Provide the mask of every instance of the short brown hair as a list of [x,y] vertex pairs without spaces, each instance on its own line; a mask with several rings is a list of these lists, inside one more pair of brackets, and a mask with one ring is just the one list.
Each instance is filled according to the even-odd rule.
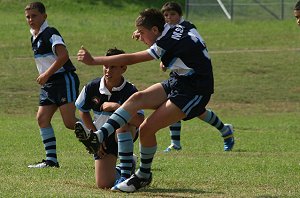
[[33,2],[29,4],[25,7],[25,11],[28,10],[36,9],[42,14],[46,13],[46,10],[44,5],[42,4],[44,3],[38,2]]
[[180,5],[178,3],[174,2],[169,2],[165,3],[161,9],[162,14],[163,13],[167,11],[173,11],[177,12],[181,17],[182,15],[182,9]]
[[136,20],[135,24],[137,25],[135,26],[141,26],[145,27],[145,28],[150,30],[152,27],[156,26],[161,33],[164,29],[165,20],[163,15],[159,10],[151,8],[147,9],[143,10],[145,11],[140,12],[140,14]]
[[118,49],[116,47],[114,48],[108,49],[106,53],[106,56],[110,56],[115,55],[122,54],[126,53],[122,50]]

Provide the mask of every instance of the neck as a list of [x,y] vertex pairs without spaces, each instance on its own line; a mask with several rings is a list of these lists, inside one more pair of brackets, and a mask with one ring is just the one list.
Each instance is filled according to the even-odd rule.
[[122,77],[121,79],[115,80],[109,80],[105,79],[105,85],[107,89],[111,92],[113,87],[117,87],[121,86],[124,80]]

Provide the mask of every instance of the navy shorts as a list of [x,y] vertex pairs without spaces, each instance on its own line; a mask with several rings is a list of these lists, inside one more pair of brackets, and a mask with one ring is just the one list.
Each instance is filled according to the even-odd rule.
[[63,72],[65,73],[61,73],[55,74],[49,78],[49,80],[41,87],[40,94],[40,98],[39,105],[41,106],[50,105],[54,104],[58,106],[61,106],[68,103],[76,101],[79,91],[79,83],[80,85],[79,79],[76,73],[74,72]]
[[[105,153],[115,155],[117,158],[118,156],[118,144],[115,139],[115,132],[109,136],[105,141],[106,148],[105,151],[104,149]],[[137,131],[133,141],[134,142],[136,141],[139,135],[139,131],[137,128]],[[102,159],[97,155],[99,154],[94,154],[94,160],[97,160]]]
[[198,84],[201,83],[196,76],[187,77],[179,76],[174,75],[169,78],[161,83],[167,95],[167,98],[174,104],[181,109],[182,112],[184,112],[186,116],[183,120],[188,120],[199,116],[205,112],[207,108],[205,108],[208,103],[210,99],[211,95],[210,93],[204,93],[198,89]]

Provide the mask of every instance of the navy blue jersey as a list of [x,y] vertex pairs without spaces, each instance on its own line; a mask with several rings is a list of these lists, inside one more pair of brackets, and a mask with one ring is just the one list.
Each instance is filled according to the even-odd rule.
[[[55,28],[51,27],[49,27],[46,21],[43,24],[40,29],[40,33],[39,33],[36,38],[34,35],[31,37],[32,49],[34,53],[34,56],[37,68],[40,74],[44,73],[55,61],[56,59],[55,45],[60,44],[64,45],[65,46],[63,39],[60,34]],[[68,60],[56,73],[73,71],[77,70],[76,69],[69,58]]]
[[105,112],[101,112],[100,108],[104,102],[112,102],[119,103],[120,105],[124,103],[131,95],[138,91],[136,87],[132,84],[128,82],[125,79],[121,86],[113,88],[112,92],[109,92],[106,88],[104,84],[104,80],[103,77],[101,78],[97,78],[88,83],[82,90],[78,98],[77,99],[75,104],[78,109],[83,112],[88,112],[91,110],[93,110],[95,116],[94,120],[96,120],[98,116],[104,113]]
[[201,83],[201,85],[197,91],[198,93],[202,93],[209,94],[213,93],[213,74],[211,60],[208,54],[206,46],[203,40],[197,31],[196,32],[195,26],[187,21],[183,21],[183,22],[175,26],[165,25],[165,28],[162,34],[152,46],[148,50],[149,54],[156,59],[161,59],[164,66],[171,70],[171,76],[179,76],[182,78],[190,76],[195,76]]

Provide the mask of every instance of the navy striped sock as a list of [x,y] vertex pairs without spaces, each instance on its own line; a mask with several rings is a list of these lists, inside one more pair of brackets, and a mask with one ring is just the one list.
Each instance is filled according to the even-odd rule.
[[56,140],[53,128],[51,127],[47,127],[49,128],[40,128],[40,135],[41,135],[44,146],[46,153],[46,160],[50,160],[56,163],[57,163],[56,143]]
[[208,123],[218,129],[222,135],[222,137],[224,133],[225,135],[228,130],[228,127],[225,127],[223,123],[213,111],[209,110],[207,110],[206,113],[206,115],[203,121],[207,122]]
[[129,178],[131,174],[133,163],[132,165],[133,157],[133,141],[132,136],[130,132],[127,132],[123,133],[119,133],[117,134],[118,140],[118,151],[120,162],[121,173],[121,177]]
[[140,178],[149,178],[151,173],[151,167],[154,155],[155,155],[157,149],[157,145],[156,145],[153,147],[143,147],[140,143],[140,159],[141,157],[140,167],[136,173],[136,175]]
[[108,136],[109,136],[115,131],[119,128],[125,125],[131,119],[131,115],[126,110],[122,108],[118,108],[110,117],[106,123],[96,132],[95,132],[98,137],[98,138],[101,143],[105,140],[106,140]]
[[171,125],[170,126],[169,128],[170,130],[171,144],[175,144],[175,145],[180,147],[181,146],[180,139],[181,125],[181,121],[179,121]]

